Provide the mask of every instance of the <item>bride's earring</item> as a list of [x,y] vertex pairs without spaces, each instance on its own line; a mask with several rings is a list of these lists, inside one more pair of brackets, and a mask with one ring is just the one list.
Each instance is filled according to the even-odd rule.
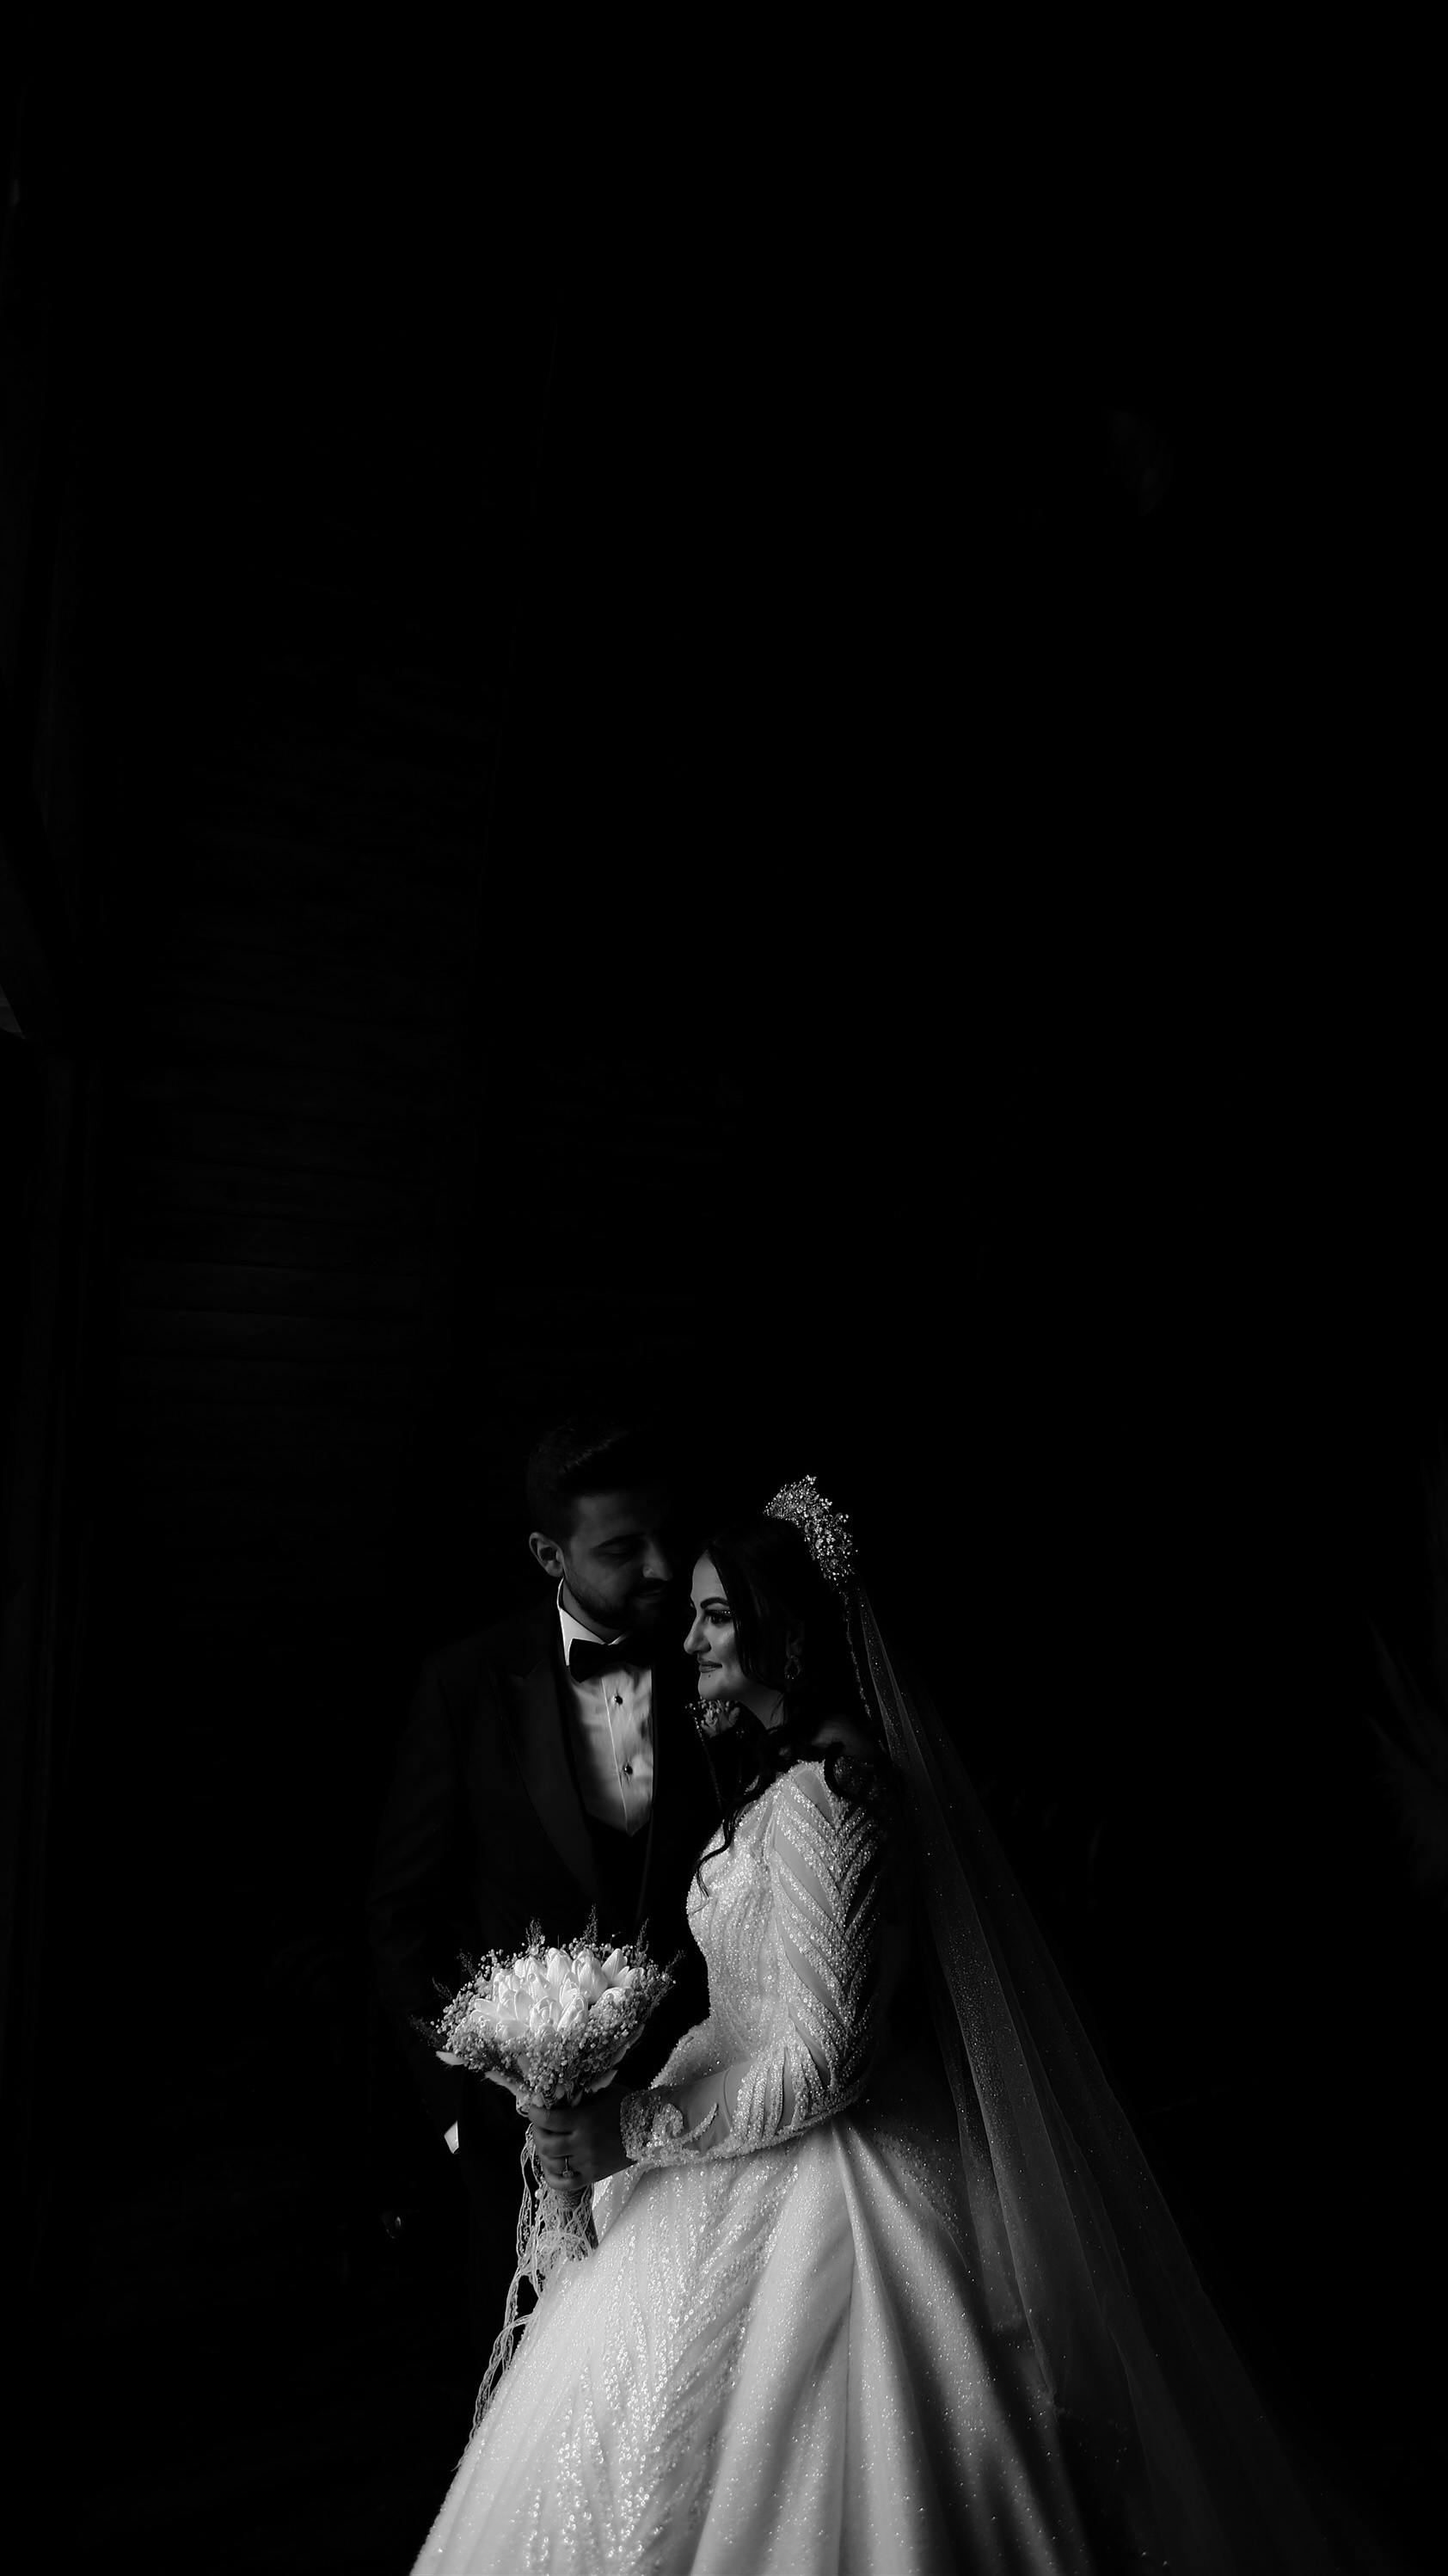
[[803,1668],[802,1656],[797,1646],[791,1645],[786,1652],[784,1666],[784,1686],[786,1694],[791,1693],[798,1684]]

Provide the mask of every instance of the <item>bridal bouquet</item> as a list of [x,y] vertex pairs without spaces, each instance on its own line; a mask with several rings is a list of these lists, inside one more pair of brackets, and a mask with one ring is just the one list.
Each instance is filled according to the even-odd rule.
[[[525,1949],[513,1956],[490,1953],[432,2023],[418,2022],[418,2030],[441,2059],[506,2086],[522,2104],[541,2108],[578,2100],[605,2087],[674,1983],[674,1971],[651,1960],[642,1941],[602,1950],[592,1916],[581,1939],[566,1946],[548,1945],[535,1924]],[[516,2234],[517,2265],[498,2339],[482,2383],[474,2419],[475,2430],[515,2345],[520,2287],[526,2279],[536,2296],[559,2259],[584,2256],[593,2244],[590,2190],[564,2196],[546,2183],[536,2162],[530,2129],[521,2156],[524,2187]]]
[[642,1943],[617,1946],[603,1953],[591,1920],[584,1938],[564,1948],[547,1945],[535,1927],[525,1950],[507,1959],[493,1952],[445,2007],[436,2024],[422,2026],[440,2059],[504,2083],[518,2098],[546,2107],[603,2089],[673,1985],[673,1972],[651,1961]]

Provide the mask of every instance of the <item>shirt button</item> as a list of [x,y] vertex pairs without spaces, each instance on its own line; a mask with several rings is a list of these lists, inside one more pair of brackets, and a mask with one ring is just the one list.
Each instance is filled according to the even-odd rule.
[[624,1777],[632,1777],[633,1771],[633,1765],[631,1763],[624,1765]]
[[615,1695],[615,1705],[622,1705],[622,1699],[621,1694],[617,1693]]

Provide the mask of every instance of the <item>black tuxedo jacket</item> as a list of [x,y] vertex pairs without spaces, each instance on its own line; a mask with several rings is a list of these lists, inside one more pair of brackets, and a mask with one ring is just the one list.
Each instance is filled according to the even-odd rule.
[[[499,1625],[435,1653],[423,1663],[384,1811],[368,1898],[369,1931],[380,1999],[440,2133],[459,2121],[465,2145],[491,2131],[517,2149],[517,2115],[507,2094],[439,2061],[412,2027],[412,2016],[436,2017],[439,1981],[449,1994],[461,1982],[460,1955],[519,1948],[535,1920],[551,1942],[576,1938],[596,1905],[602,1935],[630,1939],[648,1922],[650,1954],[662,1961],[686,1953],[680,1983],[640,2045],[638,2082],[645,2081],[678,2034],[707,2011],[707,1978],[687,1932],[684,1907],[691,1872],[719,1819],[708,1770],[688,1709],[694,1677],[682,1654],[661,1648],[652,1669],[654,1792],[649,1824],[632,1839],[592,1822],[581,1805],[568,1746],[558,1613],[551,1595]],[[632,1896],[632,1920],[617,1921],[620,1882]]]

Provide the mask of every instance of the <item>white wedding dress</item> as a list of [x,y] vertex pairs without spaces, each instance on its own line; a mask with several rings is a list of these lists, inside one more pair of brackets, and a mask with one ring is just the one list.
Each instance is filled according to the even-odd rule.
[[690,1924],[710,1968],[710,2017],[681,2041],[656,2080],[674,2085],[726,2068],[728,2130],[626,2170],[595,2191],[596,2251],[553,2272],[417,2562],[418,2576],[589,2576],[603,2570],[675,2576],[1087,2576],[1091,2563],[1056,2434],[1054,2413],[1024,2324],[999,2325],[969,2212],[951,2098],[928,2060],[892,2045],[886,2007],[901,1966],[902,1861],[876,1807],[834,1798],[820,1763],[800,1763],[741,1816],[731,1850],[708,1861],[690,1899]]

